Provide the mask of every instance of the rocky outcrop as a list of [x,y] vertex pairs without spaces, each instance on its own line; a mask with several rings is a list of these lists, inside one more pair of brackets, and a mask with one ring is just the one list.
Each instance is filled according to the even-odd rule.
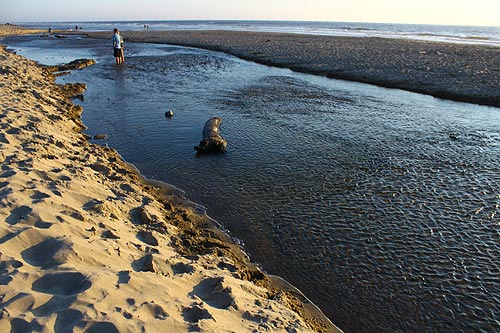
[[81,58],[82,59],[77,59],[66,64],[53,66],[45,66],[45,68],[52,72],[56,72],[81,69],[92,65],[96,63],[97,62],[93,59],[89,59]]
[[218,152],[226,152],[227,148],[227,140],[223,139],[219,132],[219,128],[222,122],[221,118],[217,117],[213,117],[206,122],[203,131],[203,140],[194,148],[199,154],[203,153]]

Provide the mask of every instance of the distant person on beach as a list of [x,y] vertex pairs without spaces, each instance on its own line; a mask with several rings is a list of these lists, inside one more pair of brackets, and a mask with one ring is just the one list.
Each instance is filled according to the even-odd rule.
[[52,30],[52,29],[50,26],[48,29],[48,33],[50,37]]
[[116,60],[117,65],[122,63],[123,61],[123,51],[121,47],[122,43],[121,41],[121,37],[117,28],[113,29],[114,34],[112,40],[113,42],[114,56]]

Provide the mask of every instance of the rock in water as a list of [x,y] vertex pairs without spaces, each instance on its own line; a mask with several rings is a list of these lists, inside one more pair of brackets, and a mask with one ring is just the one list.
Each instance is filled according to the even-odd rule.
[[219,130],[222,120],[218,117],[213,117],[206,122],[203,131],[203,139],[194,149],[199,153],[222,152],[226,152],[227,146],[227,141],[220,136]]
[[173,117],[174,114],[173,111],[167,111],[166,113],[165,111],[165,116],[168,117]]
[[61,65],[49,66],[44,66],[44,69],[45,68],[52,72],[56,72],[81,69],[92,65],[96,63],[97,62],[93,59],[88,59],[80,58],[82,59],[77,59],[66,64]]
[[108,139],[108,136],[105,134],[97,134],[92,138],[95,140],[103,140]]

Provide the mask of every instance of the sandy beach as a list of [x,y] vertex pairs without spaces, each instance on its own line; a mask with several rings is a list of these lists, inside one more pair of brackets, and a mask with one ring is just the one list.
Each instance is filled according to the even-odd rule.
[[[268,276],[252,263],[238,245],[244,243],[251,257],[265,269],[289,279],[321,307],[331,320],[347,331],[494,331],[497,326],[496,259],[497,248],[490,220],[498,216],[496,190],[498,150],[497,109],[474,104],[499,106],[499,47],[377,38],[351,38],[289,34],[224,31],[121,31],[126,44],[126,66],[115,66],[110,50],[111,33],[58,32],[58,38],[47,38],[47,32],[0,25],[0,36],[28,33],[32,36],[5,39],[11,50],[31,49],[22,55],[32,58],[62,52],[59,62],[70,62],[76,53],[81,57],[95,56],[96,64],[85,60],[58,66],[42,66],[0,48],[0,194],[0,266],[0,331],[85,332],[263,332],[335,332],[339,331],[298,290],[274,276]],[[195,158],[191,143],[197,143],[206,110],[216,110],[224,119],[223,135],[228,136],[230,164],[207,163],[208,159]],[[224,234],[203,213],[203,208],[178,198],[171,186],[144,179],[109,144],[147,175],[180,186],[191,199],[202,204],[232,233]],[[363,82],[437,96],[446,100],[395,90],[331,80],[327,77]],[[225,54],[165,45],[172,44],[224,52],[253,62],[241,61]],[[208,198],[234,212],[217,215]],[[175,111],[173,122],[165,117],[165,106]],[[482,194],[469,198],[471,188],[477,188]],[[298,142],[282,149],[282,142]],[[258,179],[245,182],[246,174]],[[281,68],[318,75],[304,75]],[[293,166],[277,167],[294,160]],[[263,146],[267,153],[256,157]],[[478,222],[486,228],[474,229]]]
[[[0,332],[176,332],[336,332],[336,328],[296,290],[284,284],[279,288],[279,279],[267,276],[249,262],[247,257],[229,237],[213,226],[208,219],[158,185],[144,180],[112,149],[89,142],[89,137],[80,132],[85,128],[80,119],[82,108],[73,104],[70,99],[84,90],[85,84],[57,85],[52,72],[23,57],[8,52],[0,46],[0,164],[0,215],[3,222],[0,226],[0,299],[1,305]],[[20,33],[14,29],[0,35]]]
[[[195,47],[224,52],[249,60],[269,65],[288,68],[298,71],[322,75],[334,78],[368,83],[391,88],[397,88],[447,99],[494,106],[500,106],[500,48],[486,46],[393,39],[340,37],[275,33],[226,31],[126,31],[121,33],[126,41],[162,43]],[[110,38],[110,33],[89,33],[89,37]]]
[[0,37],[14,35],[25,34],[40,33],[47,32],[46,30],[34,29],[32,29],[20,26],[9,24],[4,24],[0,25]]

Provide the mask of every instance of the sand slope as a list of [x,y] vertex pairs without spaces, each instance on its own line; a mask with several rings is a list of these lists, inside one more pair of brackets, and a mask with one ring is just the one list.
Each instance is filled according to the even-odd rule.
[[111,149],[89,143],[86,137],[79,132],[83,127],[79,119],[81,108],[72,104],[67,97],[69,89],[54,84],[54,78],[47,70],[22,57],[8,53],[0,46],[0,332],[184,332],[191,331],[214,332],[291,332],[332,331],[332,327],[320,318],[308,315],[300,302],[290,294],[270,287],[268,278],[246,262],[234,244],[225,243],[205,220],[188,208],[175,205],[160,196],[157,188],[144,184],[136,173],[123,163],[117,153]]

